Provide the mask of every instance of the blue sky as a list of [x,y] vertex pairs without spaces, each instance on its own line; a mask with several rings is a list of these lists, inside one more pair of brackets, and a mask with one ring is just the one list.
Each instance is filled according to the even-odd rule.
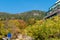
[[50,8],[49,7],[53,5],[57,0],[0,0],[0,12],[4,12],[13,13],[19,13],[28,11],[35,10],[39,10],[46,11]]

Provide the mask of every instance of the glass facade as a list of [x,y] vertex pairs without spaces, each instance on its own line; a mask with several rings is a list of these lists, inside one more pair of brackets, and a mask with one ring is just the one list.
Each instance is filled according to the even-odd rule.
[[54,9],[54,11],[57,7],[58,10],[60,7],[60,1],[56,3],[51,7],[50,6],[50,10]]
[[47,15],[53,14],[51,13],[59,9],[60,9],[60,1],[59,1],[57,2],[52,6],[50,7],[48,13],[47,11]]

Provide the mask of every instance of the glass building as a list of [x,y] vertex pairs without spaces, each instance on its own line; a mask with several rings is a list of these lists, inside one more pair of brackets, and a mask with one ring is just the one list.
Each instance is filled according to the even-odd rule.
[[55,4],[50,7],[47,13],[47,16],[44,18],[49,18],[55,15],[60,14],[60,0],[58,0]]

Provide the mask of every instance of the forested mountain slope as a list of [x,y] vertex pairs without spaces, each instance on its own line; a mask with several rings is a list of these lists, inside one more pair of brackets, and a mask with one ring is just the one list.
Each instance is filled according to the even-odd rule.
[[46,12],[37,10],[31,10],[33,11],[23,12],[23,13],[11,14],[3,12],[0,12],[0,18],[4,20],[13,18],[18,19],[22,19],[26,21],[27,20],[31,18],[39,19],[43,19],[43,18],[46,14]]

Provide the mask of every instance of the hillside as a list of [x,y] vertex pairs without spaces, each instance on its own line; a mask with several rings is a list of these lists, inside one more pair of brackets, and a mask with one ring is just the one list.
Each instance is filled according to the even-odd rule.
[[[32,11],[22,13],[14,14],[2,13],[1,11],[0,16],[0,17],[5,19],[5,20],[0,20],[0,32],[1,30],[0,34],[0,38],[1,40],[4,36],[5,38],[8,32],[9,32],[13,34],[12,38],[14,38],[12,39],[16,38],[16,36],[19,36],[17,35],[21,33],[22,35],[26,35],[30,37],[34,38],[34,40],[60,40],[60,15],[56,15],[48,19],[44,20],[41,20],[45,17],[46,13],[45,12],[37,10],[38,11],[34,10]],[[11,20],[11,18],[14,18],[14,20]],[[7,19],[6,18],[10,20],[5,21]],[[21,21],[21,19],[22,19],[22,20]],[[27,22],[26,23],[26,21],[27,21]],[[14,31],[15,31],[15,32],[14,33]],[[16,35],[15,36],[15,34],[16,34]]]
[[53,17],[52,17],[49,19],[37,21],[34,25],[30,26],[30,25],[24,30],[26,34],[32,37],[36,40],[60,40],[60,15],[58,15]]
[[44,16],[45,18],[46,12],[37,10],[33,10],[31,11],[26,12],[19,14],[18,14],[21,18],[22,19],[26,21],[27,21],[32,18],[35,18],[33,19],[38,20],[43,19]]
[[40,19],[41,19],[45,16],[45,12],[43,11],[36,10],[32,10],[32,11],[25,12],[16,14],[10,14],[8,13],[0,12],[0,18],[4,19],[8,18],[6,19],[11,19],[12,17],[16,19],[22,19],[26,21],[27,20],[31,18]]
[[[0,20],[0,26],[1,28],[0,29],[1,32],[0,32],[0,38],[4,37],[5,36],[5,38],[8,32],[12,33],[14,35],[12,38],[16,38],[16,36],[18,36],[19,33],[21,33],[22,35],[28,35],[30,37],[34,38],[35,40],[60,40],[60,15],[54,16],[49,19],[46,19],[46,20],[35,20],[36,22],[33,24],[32,25],[27,25],[27,23],[25,21],[22,20],[17,20],[16,18],[15,20],[8,20],[8,21],[5,21],[6,20],[2,21]],[[33,23],[34,21],[29,21]],[[20,32],[18,33],[18,32]],[[15,35],[16,34],[16,35]]]
[[4,12],[0,12],[0,20],[6,20],[6,18],[10,18],[11,14]]

